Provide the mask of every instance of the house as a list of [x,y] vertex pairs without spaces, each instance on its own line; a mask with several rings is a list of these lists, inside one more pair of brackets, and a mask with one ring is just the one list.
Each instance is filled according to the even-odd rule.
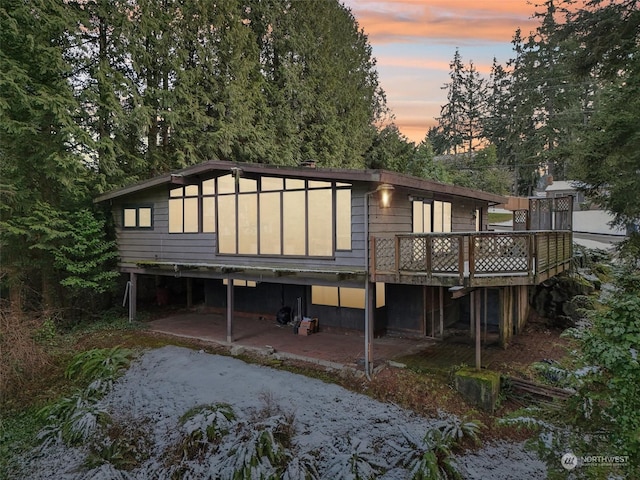
[[479,343],[480,319],[495,319],[505,346],[527,316],[527,288],[567,268],[571,249],[571,232],[487,232],[487,207],[506,202],[502,196],[381,170],[355,170],[273,166],[212,161],[158,177],[98,196],[94,201],[110,205],[116,229],[120,271],[129,274],[130,316],[134,318],[139,297],[156,294],[158,303],[168,302],[167,283],[178,289],[188,306],[196,300],[227,311],[227,342],[233,342],[234,311],[273,316],[284,306],[292,307],[295,315],[318,318],[322,328],[364,330],[366,371],[372,358],[372,336],[393,332],[422,336],[442,337],[447,326],[465,320]]
[[[587,209],[585,200],[586,200],[584,192],[578,190],[576,187],[577,182],[573,181],[565,181],[551,180],[551,183],[546,186],[545,193],[547,198],[553,198],[571,196],[573,199],[573,210],[576,211]],[[595,205],[590,208],[596,208]]]

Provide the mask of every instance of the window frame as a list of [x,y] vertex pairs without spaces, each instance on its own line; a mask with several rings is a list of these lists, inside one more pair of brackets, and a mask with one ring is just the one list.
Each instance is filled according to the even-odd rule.
[[[122,215],[122,229],[131,230],[154,230],[154,204],[140,203],[142,204],[124,204],[121,209]],[[140,209],[150,209],[150,226],[140,226]],[[129,226],[125,225],[125,210],[135,210],[135,226]]]
[[[413,200],[411,209],[412,213],[412,233],[451,233],[453,230],[453,203],[449,201],[432,199],[427,200],[418,199]],[[417,204],[419,207],[420,213],[422,217],[420,224],[422,225],[422,231],[418,232],[416,231],[416,221],[415,217]],[[424,223],[425,209],[426,204],[430,206],[429,218],[430,222],[429,229],[428,232]],[[436,222],[436,211],[439,210],[439,223]],[[436,225],[438,225],[442,228],[436,231]],[[445,229],[445,220],[448,220],[447,226]],[[440,205],[439,209],[435,208],[436,204]],[[446,214],[448,210],[448,219]],[[448,204],[448,208],[444,206]]]
[[[353,221],[352,212],[353,184],[329,179],[316,179],[271,175],[261,175],[249,178],[241,177],[235,178],[233,173],[225,172],[221,175],[202,178],[199,182],[186,185],[174,185],[168,189],[168,234],[214,234],[217,238],[215,255],[221,255],[274,257],[278,258],[297,258],[334,259],[337,252],[352,252],[352,231]],[[239,253],[241,243],[239,211],[240,204],[247,195],[253,195],[255,199],[256,232],[257,251],[253,253]],[[302,216],[299,227],[304,233],[304,245],[299,245],[295,253],[283,253],[291,250],[287,245],[285,235],[285,201],[289,193],[292,198],[296,192],[300,200],[291,204],[300,206]],[[317,218],[313,214],[315,192],[325,191],[324,199],[331,202],[331,207],[317,214],[327,220],[332,233],[325,238],[326,248],[319,244],[314,244],[310,236],[315,228],[309,225],[313,218]],[[269,207],[264,205],[269,197],[279,210],[272,220],[272,230],[279,229],[279,248],[265,248],[261,238],[264,234],[262,218]],[[185,232],[185,199],[197,198],[197,214],[198,230]],[[221,251],[221,222],[231,224],[230,219],[235,222],[233,238],[229,237],[229,246],[235,243],[235,248]],[[171,222],[172,202],[180,206],[182,214],[182,229],[172,231]],[[235,210],[228,215],[220,207],[221,197],[235,206]],[[186,195],[186,187],[194,186],[198,187],[198,195]],[[342,202],[348,199],[349,203],[339,217],[338,199]],[[213,209],[208,218],[213,217],[213,225],[209,225],[205,220],[205,210]],[[255,182],[254,186],[241,184],[244,179]],[[205,202],[211,202],[212,206],[205,208]],[[264,251],[277,251],[280,253],[261,253]],[[205,193],[205,182],[212,182],[207,187]],[[323,254],[312,254],[319,251]],[[179,190],[178,194],[171,193]],[[346,216],[349,220],[347,227]]]

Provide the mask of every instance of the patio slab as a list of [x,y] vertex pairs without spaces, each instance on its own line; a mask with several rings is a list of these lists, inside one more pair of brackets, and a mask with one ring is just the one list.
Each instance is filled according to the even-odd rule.
[[[316,360],[361,368],[364,361],[364,335],[356,331],[339,332],[323,330],[308,336],[295,335],[292,326],[281,326],[274,321],[263,317],[236,313],[233,324],[233,346],[269,349],[305,360]],[[150,329],[155,332],[189,338],[197,339],[228,346],[226,339],[226,320],[223,314],[208,312],[187,312],[175,314],[149,322]],[[434,339],[386,336],[381,338],[375,338],[373,344],[373,359],[374,366],[402,356],[424,350],[435,343]]]

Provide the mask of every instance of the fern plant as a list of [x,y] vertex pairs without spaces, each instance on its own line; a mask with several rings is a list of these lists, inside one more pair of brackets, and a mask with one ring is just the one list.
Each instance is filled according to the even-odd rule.
[[352,439],[348,436],[345,441],[339,441],[333,447],[333,459],[324,476],[328,478],[344,480],[365,480],[376,478],[385,466],[385,464],[379,460],[379,455],[366,440],[360,439]]
[[151,445],[149,428],[147,420],[124,417],[112,422],[95,435],[90,443],[90,451],[84,466],[94,468],[108,463],[121,470],[131,470],[140,466],[150,455]]
[[320,477],[316,465],[317,459],[309,452],[294,456],[295,455],[289,454],[285,470],[282,475],[282,480],[318,480]]
[[98,400],[111,389],[113,380],[122,369],[129,365],[129,361],[132,351],[117,346],[110,349],[95,349],[80,353],[74,356],[65,372],[66,379],[89,382],[88,387],[83,391],[78,391],[70,397],[64,397],[55,403],[45,406],[36,414],[47,426],[40,431],[38,438],[44,446],[56,441],[61,441],[68,445],[77,445],[85,441],[96,431],[97,427],[107,425],[109,418],[107,412],[97,404]]
[[38,433],[38,439],[43,442],[42,447],[44,448],[52,443],[61,441],[68,445],[79,445],[88,439],[95,431],[98,426],[106,425],[109,420],[109,415],[105,410],[97,406],[95,402],[78,392],[77,394],[70,397],[65,397],[53,404],[44,407],[37,412],[37,417],[48,425]]
[[221,441],[229,432],[236,422],[236,417],[231,406],[227,404],[222,403],[211,406],[200,406],[190,410],[179,420],[185,435],[179,445],[179,454],[182,460],[192,460],[197,458],[201,459],[211,450],[212,446],[218,445]]
[[111,348],[89,350],[75,355],[65,371],[65,377],[71,380],[83,380],[88,382],[92,382],[98,379],[114,379],[120,371],[128,366],[133,352],[119,346]]
[[218,478],[234,480],[253,480],[279,478],[286,469],[287,463],[291,457],[289,450],[284,446],[278,438],[278,432],[289,429],[287,417],[280,415],[275,415],[257,423],[245,424],[239,424],[226,448],[220,450],[212,463],[212,471]]
[[409,470],[409,477],[413,480],[448,480],[452,479],[459,480],[461,476],[452,461],[453,449],[460,445],[467,438],[475,443],[479,442],[479,431],[483,427],[482,423],[476,420],[468,420],[455,417],[448,417],[439,420],[433,428],[427,431],[423,437],[417,437],[403,429],[404,443],[400,445],[394,445],[397,455],[394,463],[402,465]]

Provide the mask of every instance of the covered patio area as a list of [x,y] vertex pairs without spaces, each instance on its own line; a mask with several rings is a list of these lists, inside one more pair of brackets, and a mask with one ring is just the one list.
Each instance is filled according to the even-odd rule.
[[[278,354],[282,358],[297,360],[337,369],[345,366],[364,371],[364,337],[361,331],[321,331],[308,336],[294,335],[292,326],[279,326],[273,319],[261,318],[254,315],[236,313],[234,325],[234,342],[230,344],[226,342],[226,319],[223,312],[192,312],[179,311],[149,322],[149,329],[154,332],[207,342],[228,347],[236,347]],[[391,360],[421,369],[446,370],[460,364],[472,365],[475,357],[475,343],[466,330],[453,330],[442,340],[436,340],[426,337],[400,337],[388,336],[373,339],[373,365],[377,368]],[[527,325],[526,331],[513,337],[511,346],[507,350],[501,347],[497,335],[491,335],[482,342],[482,367],[505,373],[526,369],[532,362],[545,360],[558,360],[565,356],[570,341],[560,336],[561,330],[549,330],[544,324],[544,319],[536,318]]]
[[[352,331],[323,330],[307,336],[296,335],[291,326],[278,324],[275,320],[248,314],[234,313],[233,342],[229,344],[226,339],[227,331],[225,312],[209,312],[180,312],[149,322],[150,331],[187,338],[202,340],[221,345],[271,350],[287,357],[330,366],[349,366],[354,368],[363,369],[364,363],[364,336],[362,332]],[[387,361],[425,350],[438,342],[429,338],[384,337],[373,340],[373,365],[377,366]]]

